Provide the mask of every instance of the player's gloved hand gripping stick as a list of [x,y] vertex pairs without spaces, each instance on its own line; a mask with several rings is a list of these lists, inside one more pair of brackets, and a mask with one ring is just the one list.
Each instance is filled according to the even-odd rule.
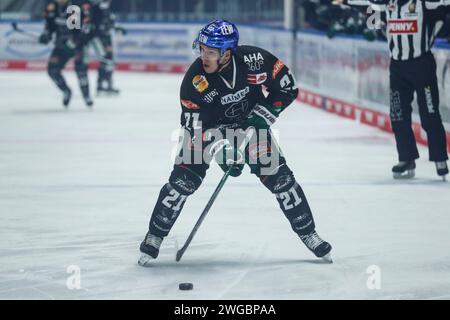
[[232,146],[228,144],[226,145],[220,150],[215,154],[216,161],[221,169],[225,172],[231,170],[229,175],[233,177],[237,177],[241,174],[244,167],[244,157],[243,153],[239,149]]
[[282,107],[279,107],[262,104],[257,104],[244,123],[244,128],[247,128],[251,126],[257,129],[267,129],[274,124],[278,117]]

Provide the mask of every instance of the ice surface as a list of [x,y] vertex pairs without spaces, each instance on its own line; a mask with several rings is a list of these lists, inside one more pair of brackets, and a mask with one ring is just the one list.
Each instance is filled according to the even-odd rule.
[[[75,95],[69,110],[62,109],[60,95],[44,72],[0,72],[0,299],[355,299],[450,299],[450,184],[440,181],[424,147],[420,147],[421,158],[417,163],[416,178],[411,181],[393,181],[390,170],[397,158],[392,135],[298,104],[292,105],[274,126],[280,129],[280,142],[288,162],[307,195],[315,217],[318,233],[333,245],[334,265],[324,264],[310,253],[291,230],[274,197],[247,169],[241,177],[229,179],[181,261],[175,262],[175,242],[183,243],[221,177],[221,170],[212,165],[200,190],[188,200],[180,217],[161,249],[160,256],[151,269],[137,266],[138,247],[147,229],[149,216],[161,187],[166,181],[171,170],[172,132],[178,128],[179,114],[178,90],[182,77],[178,75],[118,73],[115,81],[122,91],[120,97],[95,99],[94,111],[89,111],[83,104],[74,74],[66,73]],[[375,265],[380,272],[380,289],[368,289],[369,267]],[[67,273],[69,266],[79,266],[82,288],[69,290],[67,286],[75,274]],[[179,291],[179,282],[193,282],[194,291]],[[96,78],[91,74],[91,87]]]

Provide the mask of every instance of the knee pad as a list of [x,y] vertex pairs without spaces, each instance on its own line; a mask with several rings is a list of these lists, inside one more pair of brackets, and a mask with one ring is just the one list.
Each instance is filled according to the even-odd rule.
[[177,191],[181,194],[187,196],[192,194],[199,188],[206,173],[206,169],[201,168],[200,172],[194,171],[194,170],[183,165],[176,165],[173,170],[169,179],[169,184]]
[[285,162],[278,167],[276,174],[265,176],[260,177],[261,182],[273,193],[276,194],[287,191],[292,188],[295,183],[295,178],[292,172]]

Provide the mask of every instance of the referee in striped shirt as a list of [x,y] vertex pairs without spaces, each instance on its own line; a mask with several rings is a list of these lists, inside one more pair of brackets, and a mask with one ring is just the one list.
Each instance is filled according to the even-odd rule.
[[415,161],[419,156],[413,131],[411,127],[412,121],[412,108],[411,104],[416,92],[422,128],[427,132],[429,151],[429,160],[435,162],[438,175],[444,178],[448,174],[447,159],[448,161],[446,136],[439,110],[439,95],[435,59],[431,51],[435,38],[444,25],[446,14],[449,8],[443,0],[368,0],[375,10],[384,11],[386,15],[386,33],[391,56],[390,71],[390,118],[395,137],[400,162],[392,168],[394,178],[414,178]]

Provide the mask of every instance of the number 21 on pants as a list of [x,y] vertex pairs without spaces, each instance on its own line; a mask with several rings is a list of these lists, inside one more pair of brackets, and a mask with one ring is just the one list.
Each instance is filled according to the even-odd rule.
[[182,195],[174,189],[170,190],[169,195],[164,198],[162,202],[166,207],[171,209],[175,211],[179,211],[181,208],[182,204],[186,201],[187,197],[187,196]]
[[301,203],[302,201],[301,197],[300,197],[297,192],[295,184],[291,189],[286,192],[278,193],[277,196],[278,200],[279,199],[284,201],[282,203],[285,210],[289,210],[295,207]]

